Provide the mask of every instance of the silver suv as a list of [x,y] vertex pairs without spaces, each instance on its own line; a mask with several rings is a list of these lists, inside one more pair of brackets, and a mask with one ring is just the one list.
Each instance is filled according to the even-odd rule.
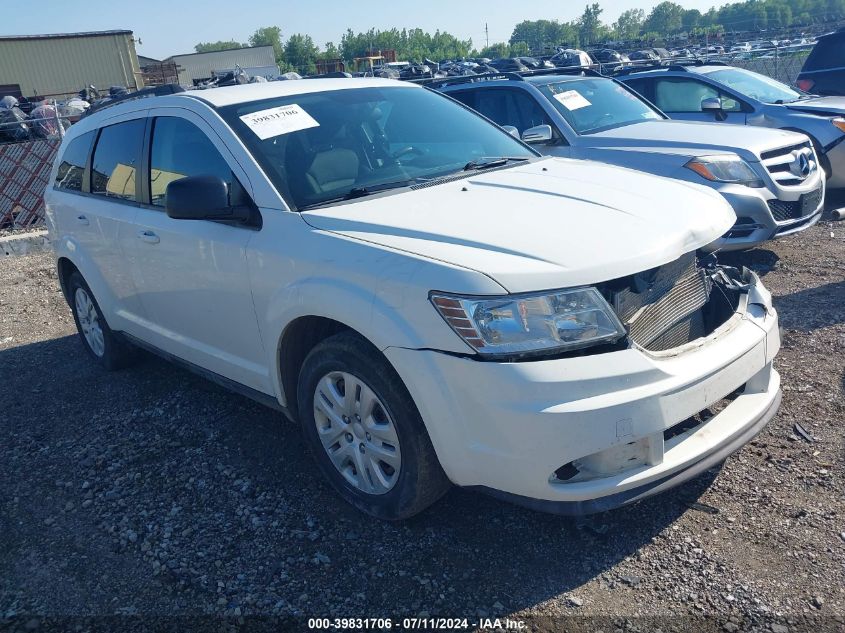
[[806,136],[791,132],[673,121],[619,81],[588,71],[559,70],[551,72],[488,75],[437,80],[431,85],[505,127],[547,155],[600,161],[712,187],[724,196],[736,211],[737,223],[721,238],[707,247],[711,250],[741,250],[754,247],[770,239],[803,230],[816,223],[823,212],[825,187],[814,149]]
[[650,100],[673,119],[734,124],[793,130],[806,134],[812,141],[826,175],[828,189],[845,189],[845,97],[811,95],[760,74],[715,62],[708,62],[703,65],[676,65],[644,71],[625,69],[619,79]]

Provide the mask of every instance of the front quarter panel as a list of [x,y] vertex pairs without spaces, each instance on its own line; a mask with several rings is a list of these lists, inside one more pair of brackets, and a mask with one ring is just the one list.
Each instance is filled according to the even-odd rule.
[[435,310],[428,297],[431,290],[470,294],[505,294],[504,289],[485,275],[474,271],[313,228],[298,213],[275,210],[262,210],[264,226],[250,242],[247,255],[259,328],[268,354],[267,365],[274,369],[276,394],[283,407],[287,401],[282,387],[279,366],[280,344],[288,326],[300,317],[317,316],[337,321],[358,332],[378,348],[397,347],[412,349],[431,349],[464,354],[472,352],[471,348],[456,335]]

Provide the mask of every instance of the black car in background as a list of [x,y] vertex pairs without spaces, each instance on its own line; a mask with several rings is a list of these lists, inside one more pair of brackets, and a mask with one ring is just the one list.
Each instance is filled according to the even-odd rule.
[[636,51],[629,54],[629,58],[631,61],[642,62],[660,62],[660,56],[652,50],[639,50],[641,51]]
[[528,67],[517,58],[500,58],[490,61],[488,65],[500,72],[524,72],[530,70]]
[[612,49],[599,49],[591,52],[592,56],[607,69],[612,70],[616,70],[631,64],[628,56]]
[[845,95],[845,27],[836,32],[820,37],[805,62],[801,72],[798,76],[796,84],[802,90],[809,93],[827,96],[834,95]]

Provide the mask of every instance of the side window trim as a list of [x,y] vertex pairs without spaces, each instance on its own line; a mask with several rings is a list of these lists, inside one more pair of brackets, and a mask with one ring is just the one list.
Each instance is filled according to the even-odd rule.
[[152,150],[152,138],[155,116],[150,113],[147,117],[141,149],[141,157],[139,163],[139,168],[141,177],[137,179],[139,188],[138,202],[140,206],[152,208],[163,211],[165,209],[158,207],[154,207],[151,202],[150,167],[150,153]]

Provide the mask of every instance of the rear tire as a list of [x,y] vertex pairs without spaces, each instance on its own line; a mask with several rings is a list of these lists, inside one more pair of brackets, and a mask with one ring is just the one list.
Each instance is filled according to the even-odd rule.
[[435,502],[448,490],[450,483],[440,465],[421,417],[409,393],[396,372],[379,351],[361,337],[351,332],[341,332],[319,343],[308,355],[301,369],[298,384],[298,412],[304,435],[320,469],[344,500],[365,513],[384,520],[401,520],[419,513]]
[[136,357],[136,349],[129,344],[109,327],[93,294],[82,276],[79,272],[73,272],[68,279],[68,294],[69,302],[80,338],[86,350],[95,361],[110,372],[132,364]]

